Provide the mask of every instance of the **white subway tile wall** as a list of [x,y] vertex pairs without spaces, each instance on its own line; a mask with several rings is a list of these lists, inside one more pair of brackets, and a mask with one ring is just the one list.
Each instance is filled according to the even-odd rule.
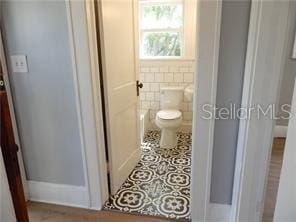
[[[140,61],[140,69],[139,80],[143,83],[143,87],[140,92],[141,109],[149,110],[150,114],[150,121],[154,121],[156,113],[160,110],[160,88],[166,86],[184,86],[184,88],[194,82],[194,70],[195,62],[192,60],[183,60],[181,61],[160,61],[156,62],[150,61]],[[183,121],[189,123],[192,121],[192,102],[188,102],[184,96],[182,105]]]

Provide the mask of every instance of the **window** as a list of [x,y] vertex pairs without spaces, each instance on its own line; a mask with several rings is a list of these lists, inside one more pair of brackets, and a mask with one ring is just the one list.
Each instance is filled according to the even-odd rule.
[[184,21],[183,16],[183,5],[182,1],[166,1],[162,0],[156,1],[150,1],[144,0],[140,2],[140,11],[139,27],[140,35],[140,54],[141,58],[158,58],[177,57],[181,57],[183,53],[182,51],[183,49],[183,25]]

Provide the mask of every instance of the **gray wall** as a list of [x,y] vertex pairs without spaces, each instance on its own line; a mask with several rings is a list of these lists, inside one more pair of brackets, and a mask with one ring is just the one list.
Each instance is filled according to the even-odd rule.
[[[232,103],[239,107],[241,103],[245,58],[249,25],[250,1],[223,1],[222,10],[222,18],[220,42],[217,94],[217,107],[229,107],[231,102]],[[216,120],[215,123],[214,142],[213,157],[212,176],[211,195],[211,202],[227,204],[231,204],[234,172],[236,152],[237,138],[239,124],[239,120]]]
[[[66,19],[66,11],[64,2],[39,3],[35,2],[12,2],[3,4],[2,19],[7,48],[7,54],[27,54],[30,73],[26,74],[11,73],[11,81],[13,88],[17,112],[17,117],[20,130],[28,178],[32,180],[56,183],[79,185],[84,185],[81,151],[78,128],[78,123],[74,97],[74,88]],[[230,102],[240,104],[249,19],[250,1],[224,1],[223,4],[219,66],[217,101],[218,106],[229,105]],[[213,165],[211,195],[211,201],[217,203],[231,203],[238,125],[238,120],[228,121],[216,120],[213,159]]]
[[81,143],[79,135],[78,120],[75,99],[72,64],[69,43],[69,37],[66,13],[66,7],[63,1],[42,2],[34,1],[8,1],[3,3],[1,15],[1,27],[6,43],[6,52],[8,59],[7,63],[10,64],[9,56],[13,54],[26,54],[28,59],[29,73],[13,73],[9,67],[10,77],[17,114],[17,118],[24,158],[27,176],[29,180],[63,184],[80,185],[84,185],[84,179],[81,148]]
[[[296,59],[291,59],[292,52],[293,48],[296,29],[296,4],[295,0],[290,2],[289,13],[288,30],[286,42],[285,58],[284,63],[280,93],[279,104],[280,106],[284,104],[291,104],[294,86],[294,82],[296,75]],[[277,120],[277,125],[281,125],[286,126],[288,125],[288,120]],[[282,112],[278,113],[283,116],[287,116]]]

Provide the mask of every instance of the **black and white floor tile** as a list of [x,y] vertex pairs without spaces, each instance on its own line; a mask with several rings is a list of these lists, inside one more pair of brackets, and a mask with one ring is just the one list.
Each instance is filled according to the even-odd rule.
[[142,152],[141,160],[121,187],[116,194],[112,196],[108,202],[104,205],[104,209],[111,210],[116,210],[133,213],[137,213],[154,216],[163,216],[168,218],[181,219],[189,219],[190,212],[189,208],[190,194],[190,182],[191,160],[191,134],[187,133],[178,133],[178,144],[176,148],[172,149],[160,149],[159,144],[160,132],[156,131],[148,131],[141,146]]

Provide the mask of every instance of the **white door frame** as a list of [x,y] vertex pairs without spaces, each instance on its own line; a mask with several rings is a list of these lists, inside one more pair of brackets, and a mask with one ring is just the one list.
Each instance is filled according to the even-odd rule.
[[[199,1],[198,4],[197,46],[197,56],[195,86],[195,95],[199,95],[198,100],[194,97],[194,105],[195,109],[193,121],[193,144],[192,165],[191,205],[192,213],[192,221],[207,221],[209,216],[212,214],[209,205],[210,188],[214,126],[214,120],[203,120],[199,114],[202,110],[201,109],[202,104],[206,103],[215,104],[216,100],[217,77],[220,35],[220,31],[222,4],[222,1]],[[94,1],[90,0],[85,3],[88,31],[88,47],[91,64],[91,80],[78,79],[78,90],[81,94],[86,89],[80,86],[79,81],[92,81],[92,104],[83,107],[86,113],[95,113],[96,122],[96,137],[88,138],[99,142],[96,152],[99,154],[97,160],[90,158],[86,161],[88,166],[94,166],[86,168],[89,174],[94,171],[98,171],[92,181],[89,181],[90,187],[100,187],[99,193],[96,197],[97,201],[97,209],[100,209],[108,198],[107,181],[107,172],[105,156],[105,150],[102,117],[102,107],[99,71],[97,43],[97,34],[95,24],[95,6]],[[85,122],[82,120],[86,130],[88,125],[93,126],[91,122]],[[93,147],[86,147],[86,152],[94,152]],[[74,12],[71,19],[75,20]],[[81,104],[85,98],[80,98]],[[81,54],[77,50],[75,54]],[[87,135],[86,131],[83,135]]]
[[276,201],[273,221],[276,222],[294,221],[296,217],[295,204],[295,178],[294,174],[295,166],[295,159],[296,151],[295,146],[296,140],[295,136],[296,126],[296,117],[295,119],[296,111],[296,83],[294,80],[293,94],[291,103],[292,107],[291,106],[291,111],[294,117],[289,120],[287,133],[287,138],[285,144],[281,172]]
[[203,112],[201,107],[205,104],[216,104],[216,96],[218,72],[218,66],[220,35],[221,18],[222,12],[222,1],[198,1],[197,16],[197,41],[196,45],[197,49],[196,54],[196,61],[194,89],[195,94],[193,106],[194,108],[193,118],[192,145],[192,162],[191,185],[191,210],[191,215],[192,221],[213,221],[212,215],[215,215],[216,221],[220,221],[224,218],[224,213],[221,215],[216,215],[215,208],[210,207],[210,194],[211,182],[212,160],[213,143],[214,137],[214,127],[215,121],[214,119],[208,120],[203,119],[201,115]]
[[[252,0],[249,33],[245,69],[242,103],[242,107],[250,107],[257,104],[277,104],[279,89],[282,59],[283,55],[285,36],[287,26],[288,2],[282,1],[274,1]],[[268,173],[268,168],[272,145],[274,124],[274,121],[267,117],[261,117],[258,121],[255,113],[250,120],[241,120],[239,129],[233,195],[231,218],[230,222],[260,221],[263,213],[264,200],[266,185],[266,180]]]
[[80,135],[82,142],[82,150],[83,162],[88,203],[85,207],[91,209],[100,210],[108,197],[107,171],[104,136],[103,117],[102,105],[100,88],[98,59],[96,39],[95,16],[94,11],[93,2],[89,0],[81,1],[76,1],[66,1],[67,16],[69,27],[70,46],[72,51],[73,72],[75,87],[76,99],[79,121]]

